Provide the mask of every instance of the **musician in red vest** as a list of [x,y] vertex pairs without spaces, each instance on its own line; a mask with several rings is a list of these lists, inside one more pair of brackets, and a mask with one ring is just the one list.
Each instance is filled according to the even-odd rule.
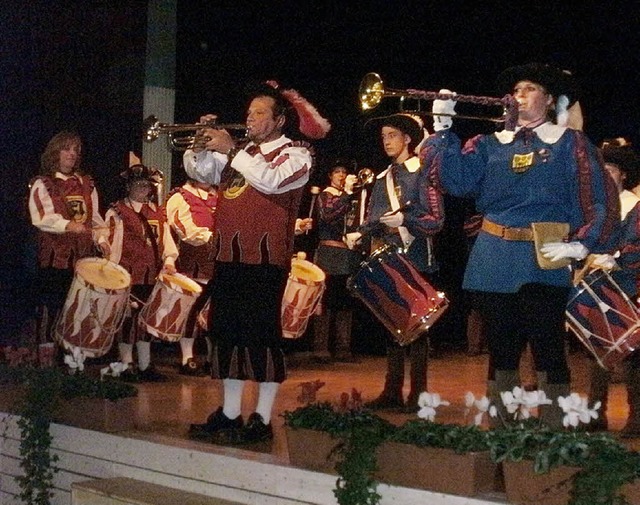
[[[164,209],[151,200],[157,184],[161,183],[162,175],[158,170],[136,163],[120,174],[127,182],[128,196],[112,205],[106,214],[105,220],[110,231],[109,235],[111,250],[110,260],[121,265],[131,274],[131,296],[137,301],[138,309],[147,301],[153,289],[157,276],[161,271],[168,274],[176,274],[175,262],[178,252],[165,216]],[[138,364],[137,369],[130,366],[121,376],[124,380],[135,382],[145,381],[154,382],[163,381],[167,379],[151,365],[150,336],[140,328],[137,322],[138,310],[132,310],[132,316],[125,319],[119,345],[120,361],[131,366],[133,362],[133,343],[136,347]]]
[[[215,237],[216,264],[212,293],[211,328],[214,345],[212,377],[223,381],[224,404],[213,412],[204,424],[191,424],[190,433],[192,437],[220,443],[246,443],[270,440],[273,436],[271,421],[272,410],[279,385],[287,378],[282,348],[281,305],[293,251],[294,229],[303,188],[308,181],[314,160],[309,143],[293,140],[282,132],[300,120],[299,131],[309,138],[323,138],[331,127],[307,101],[294,90],[281,90],[275,82],[264,85],[251,96],[247,112],[248,143],[237,144],[227,131],[207,127],[202,132],[204,142],[184,154],[185,169],[194,171],[213,184],[220,184]],[[250,380],[259,384],[257,405],[245,424],[241,414],[242,397],[245,383]],[[212,114],[201,117],[201,122],[216,119]]]
[[212,277],[214,265],[213,238],[215,227],[215,215],[218,196],[216,186],[202,179],[197,173],[189,171],[187,183],[172,191],[165,205],[167,218],[173,232],[178,239],[179,255],[176,266],[179,272],[195,280],[203,286],[203,291],[194,304],[188,317],[183,337],[179,340],[182,359],[180,369],[182,375],[199,376],[205,375],[205,369],[210,371],[212,348],[211,340],[204,334],[207,350],[207,358],[204,366],[194,359],[194,342],[202,332],[197,322],[197,316],[210,296],[210,285],[209,281]]
[[29,210],[32,224],[37,228],[38,264],[37,286],[39,290],[38,303],[38,353],[41,365],[52,365],[55,350],[53,335],[53,326],[56,318],[63,306],[74,275],[75,264],[78,259],[96,255],[98,248],[105,255],[110,254],[106,226],[99,212],[98,195],[92,178],[81,173],[82,143],[78,133],[62,130],[49,141],[41,158],[41,174],[30,183]]

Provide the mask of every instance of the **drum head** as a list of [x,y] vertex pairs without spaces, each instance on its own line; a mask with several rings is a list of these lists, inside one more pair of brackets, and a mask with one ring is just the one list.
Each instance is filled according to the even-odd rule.
[[88,284],[105,289],[114,290],[118,290],[128,288],[131,283],[130,274],[122,267],[104,258],[85,258],[77,261],[75,268],[76,273],[85,280]]
[[291,272],[291,277],[298,279],[320,283],[325,281],[326,275],[317,265],[305,260],[295,259],[292,261]]
[[165,284],[174,290],[184,293],[191,293],[200,294],[202,291],[202,287],[196,282],[183,274],[178,273],[174,274],[161,274],[159,278]]

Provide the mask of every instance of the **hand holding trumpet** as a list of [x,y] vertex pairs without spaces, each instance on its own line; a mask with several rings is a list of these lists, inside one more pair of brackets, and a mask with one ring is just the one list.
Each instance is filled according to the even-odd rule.
[[[194,152],[199,152],[205,149],[218,152],[225,154],[235,147],[235,142],[227,130],[214,128],[207,126],[203,126],[203,128],[196,131],[192,148]],[[200,123],[204,124],[216,122],[217,116],[213,114],[207,114],[200,117]]]

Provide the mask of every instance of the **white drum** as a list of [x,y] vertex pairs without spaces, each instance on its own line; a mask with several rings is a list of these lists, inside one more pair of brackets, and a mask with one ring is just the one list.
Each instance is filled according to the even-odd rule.
[[177,341],[182,337],[190,310],[197,298],[202,293],[202,288],[197,282],[182,274],[177,273],[172,275],[166,274],[160,274],[147,302],[140,312],[138,319],[138,323],[142,329],[157,338],[171,342]]
[[80,348],[87,357],[99,357],[104,355],[110,350],[116,333],[120,328],[128,304],[131,281],[129,273],[122,267],[106,259],[96,257],[80,259],[76,262],[74,278],[60,316],[55,325],[54,337],[65,349],[72,350],[76,347]]
[[301,337],[306,330],[310,318],[315,312],[324,292],[326,275],[319,267],[306,260],[304,254],[298,253],[298,256],[293,258],[290,272],[282,301],[281,316],[283,338],[295,339]]

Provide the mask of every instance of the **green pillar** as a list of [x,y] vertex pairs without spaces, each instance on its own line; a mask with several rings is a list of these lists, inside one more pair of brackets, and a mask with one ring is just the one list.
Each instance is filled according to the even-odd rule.
[[[174,123],[175,101],[176,47],[176,34],[177,0],[149,0],[148,5],[147,37],[143,110],[143,118],[153,114],[163,123]],[[161,135],[159,139],[151,143],[143,142],[142,160],[145,165],[156,167],[164,173],[164,186],[159,196],[162,203],[167,192],[171,187],[171,169],[172,153],[168,146],[166,135]]]

